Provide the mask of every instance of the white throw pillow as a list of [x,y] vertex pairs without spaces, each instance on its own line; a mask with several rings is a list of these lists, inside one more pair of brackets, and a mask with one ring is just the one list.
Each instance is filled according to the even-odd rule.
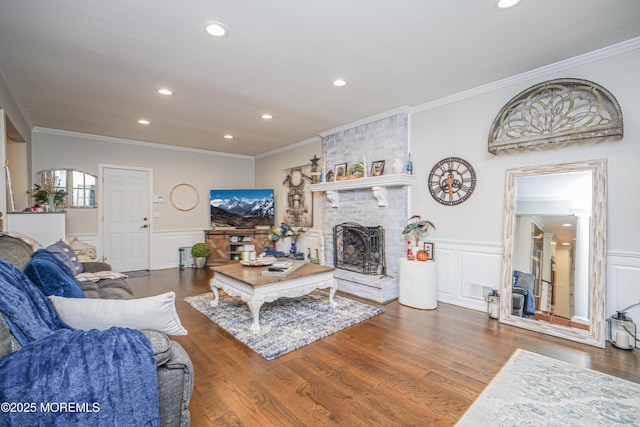
[[175,307],[175,292],[168,292],[156,296],[126,300],[81,298],[69,298],[54,296],[48,297],[60,319],[73,328],[85,330],[96,329],[103,330],[115,326],[143,330],[143,329],[160,331],[168,335],[187,335],[187,331],[182,325]]

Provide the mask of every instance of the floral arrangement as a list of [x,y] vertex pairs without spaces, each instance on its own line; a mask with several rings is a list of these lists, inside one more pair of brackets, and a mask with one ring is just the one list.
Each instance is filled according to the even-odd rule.
[[34,184],[34,188],[32,190],[28,190],[27,194],[33,197],[35,200],[36,205],[42,205],[47,202],[49,197],[54,197],[54,201],[55,205],[62,205],[67,194],[63,189],[55,190],[55,179],[52,177],[44,177],[42,185]]
[[414,215],[408,219],[408,222],[404,229],[402,233],[405,234],[409,234],[414,243],[414,246],[418,246],[421,239],[426,235],[430,228],[436,229],[435,225],[430,221],[423,219],[418,215]]
[[363,176],[364,174],[364,167],[362,163],[360,162],[361,163],[356,163],[350,166],[348,172],[348,174],[353,175],[358,175]]
[[268,241],[274,245],[278,241],[285,238],[290,237],[292,244],[291,251],[294,252],[296,251],[296,247],[297,239],[304,233],[304,229],[302,228],[295,230],[290,226],[283,222],[277,227],[272,227],[268,232]]
[[293,237],[298,233],[291,227],[283,222],[277,227],[273,227],[269,229],[268,236],[269,241],[275,242],[281,239],[288,237]]

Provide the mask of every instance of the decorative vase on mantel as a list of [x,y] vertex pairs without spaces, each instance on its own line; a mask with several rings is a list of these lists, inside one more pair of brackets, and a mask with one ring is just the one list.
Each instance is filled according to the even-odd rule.
[[55,196],[47,196],[47,203],[49,207],[48,211],[50,212],[54,212],[55,210]]

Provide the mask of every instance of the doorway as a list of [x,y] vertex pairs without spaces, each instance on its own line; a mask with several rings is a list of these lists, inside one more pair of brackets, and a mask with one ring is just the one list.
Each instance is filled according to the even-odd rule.
[[113,166],[101,166],[101,172],[103,188],[100,207],[102,223],[103,247],[103,255],[114,271],[124,272],[140,270],[148,270],[150,266],[150,256],[149,252],[150,244],[150,181],[151,170]]

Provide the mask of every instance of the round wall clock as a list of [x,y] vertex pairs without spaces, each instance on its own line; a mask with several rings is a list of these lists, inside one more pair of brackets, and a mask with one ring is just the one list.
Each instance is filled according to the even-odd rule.
[[199,201],[199,195],[197,190],[193,186],[189,184],[183,183],[175,186],[172,190],[170,196],[171,202],[176,209],[183,211],[188,211],[194,209],[197,205]]
[[450,206],[460,204],[470,197],[476,185],[476,176],[473,168],[466,160],[456,157],[449,157],[438,162],[432,169],[429,176],[427,185],[431,194],[435,200],[442,204]]

